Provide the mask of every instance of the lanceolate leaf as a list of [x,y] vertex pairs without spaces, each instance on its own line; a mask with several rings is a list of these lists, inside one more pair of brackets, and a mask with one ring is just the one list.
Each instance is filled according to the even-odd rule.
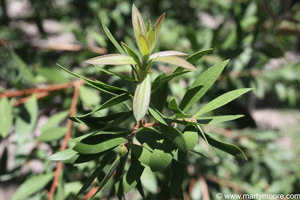
[[168,63],[176,65],[184,68],[190,70],[196,70],[196,69],[192,64],[181,58],[174,56],[167,56],[163,57],[158,57],[151,60],[154,61],[155,61]]
[[136,132],[135,137],[142,146],[148,149],[153,151],[156,147],[159,141],[162,141],[164,138],[162,134],[157,130],[153,128],[141,128]]
[[140,50],[143,56],[145,56],[149,55],[150,49],[150,45],[146,37],[144,36],[146,35],[141,34],[139,35],[140,43]]
[[136,62],[137,63],[138,63],[140,67],[141,63],[137,53],[133,50],[126,44],[122,42],[121,43],[122,45],[125,50],[129,56],[131,56]]
[[158,110],[154,109],[153,109],[149,107],[149,109],[148,107],[149,112],[153,118],[162,124],[167,125],[167,124],[164,120],[162,115]]
[[4,98],[0,100],[0,135],[4,138],[8,135],[11,127],[13,123],[13,115],[12,106],[8,99],[5,96]]
[[140,50],[141,50],[141,46],[140,35],[141,34],[145,35],[146,33],[146,28],[143,20],[140,13],[135,5],[133,5],[132,8],[132,21],[133,25],[134,33],[136,40],[137,43]]
[[233,120],[243,117],[245,115],[225,115],[223,116],[219,116],[205,117],[197,118],[197,122],[201,124],[213,124],[220,123]]
[[172,155],[169,153],[163,151],[165,150],[158,148],[156,148],[151,155],[149,162],[149,166],[153,172],[158,171],[162,171],[171,163],[172,159]]
[[85,191],[92,183],[100,173],[106,165],[112,161],[112,160],[116,158],[114,157],[110,158],[112,159],[108,159],[100,164],[100,165],[90,176],[84,183],[84,184],[80,190],[77,195],[79,195]]
[[64,163],[73,164],[78,164],[85,163],[98,158],[104,155],[113,154],[114,157],[117,154],[112,150],[116,147],[113,147],[111,148],[96,154],[82,154],[78,153],[70,158],[71,159],[63,160]]
[[208,50],[203,50],[193,54],[186,59],[187,61],[193,64],[194,63],[201,59],[203,56],[212,51],[212,49],[206,49]]
[[[165,14],[164,12],[158,19],[154,25],[153,28],[155,32],[155,40],[154,44],[151,49],[151,51],[154,47],[157,40],[159,36],[160,30],[164,20]],[[151,31],[153,31],[152,29]]]
[[148,33],[147,38],[148,41],[150,46],[150,53],[154,48],[156,40],[156,33],[155,35],[156,30],[154,26],[151,31]]
[[171,198],[175,196],[178,191],[182,188],[183,181],[185,177],[186,171],[186,163],[177,162],[176,160],[172,160],[172,176],[170,188],[170,196]]
[[137,86],[134,96],[133,105],[133,113],[136,120],[137,121],[139,122],[146,114],[149,106],[150,101],[151,87],[151,82],[150,75],[148,74],[146,74],[144,78],[140,80],[140,81]]
[[101,67],[96,65],[97,68],[103,72],[111,75],[114,75],[122,79],[132,82],[136,82],[138,81],[130,77],[126,76],[125,75],[110,71],[105,69]]
[[193,126],[188,126],[184,129],[183,134],[183,136],[186,142],[187,150],[188,151],[189,151],[193,150],[196,145],[198,142],[198,133],[197,129]]
[[139,146],[135,144],[132,144],[130,145],[132,152],[137,159],[143,164],[148,166],[149,165],[149,161],[151,156],[151,152],[141,146]]
[[199,116],[208,112],[216,109],[228,103],[237,98],[243,94],[253,89],[246,88],[244,89],[239,89],[228,92],[222,95],[211,101],[199,110],[195,116],[194,117],[194,118]]
[[150,101],[154,108],[155,108],[160,112],[162,112],[167,100],[168,94],[168,83],[166,82],[160,87],[151,93],[151,101]]
[[130,93],[124,93],[126,94],[122,94],[114,97],[107,101],[98,108],[91,112],[80,117],[85,117],[90,115],[98,111],[102,110],[106,108],[111,107],[127,100],[130,99]]
[[100,56],[90,59],[84,62],[90,63],[88,64],[103,65],[126,65],[137,64],[135,60],[130,56],[119,54],[108,54],[106,55]]
[[98,189],[95,193],[92,198],[104,187],[108,180],[109,180],[116,170],[120,163],[120,157],[118,157],[114,162],[111,167],[110,169],[101,182]]
[[74,150],[82,154],[94,154],[99,153],[101,152],[117,146],[127,141],[125,138],[123,138],[126,134],[121,133],[119,134],[101,134],[95,135],[85,138],[80,142],[73,147],[73,151]]
[[[154,91],[163,86],[163,84],[164,84],[175,78],[191,71],[180,71],[176,72],[176,69],[171,75],[167,76],[163,73],[158,77],[155,80],[152,84],[152,91]],[[182,69],[184,68],[179,67]]]
[[149,59],[150,60],[160,57],[164,57],[175,56],[187,56],[188,54],[182,52],[174,51],[164,51],[156,53],[155,53],[150,56]]
[[121,54],[125,54],[125,53],[122,48],[119,44],[115,39],[109,30],[106,25],[105,26],[103,22],[102,21],[102,26],[106,34],[110,40],[118,50]]
[[176,146],[181,150],[184,152],[187,152],[187,148],[185,140],[182,133],[177,129],[171,126],[162,124],[159,124],[160,130],[164,135],[167,138]]
[[12,199],[13,200],[17,200],[30,199],[29,197],[33,194],[41,190],[53,179],[54,175],[54,173],[49,173],[45,174],[42,174],[33,176],[27,179],[18,189],[15,193]]
[[77,152],[71,149],[65,149],[67,150],[60,151],[54,154],[47,158],[50,160],[57,161],[58,161],[70,159],[72,157],[77,154]]
[[67,129],[66,127],[51,127],[53,128],[49,128],[44,131],[43,131],[41,135],[37,137],[37,139],[44,142],[48,142],[60,139],[64,136],[65,136]]
[[116,87],[109,85],[106,84],[100,81],[93,81],[82,76],[76,74],[70,71],[58,64],[57,64],[60,68],[69,73],[83,80],[87,84],[91,86],[100,91],[105,92],[109,94],[116,95],[121,94],[126,92],[126,90]]
[[180,109],[177,104],[175,99],[173,98],[169,103],[169,107],[176,115],[177,116],[183,118],[185,118],[189,116],[182,111]]
[[188,89],[188,90],[184,96],[179,107],[180,109],[184,111],[191,107],[193,104],[200,100],[200,99],[207,91],[213,84],[221,73],[229,61],[229,60],[218,63],[201,74],[197,78],[193,83]]
[[247,160],[247,158],[242,150],[238,147],[234,145],[223,142],[216,139],[205,133],[204,134],[209,144],[213,146],[234,156]]
[[141,165],[137,158],[135,157],[133,153],[131,155],[131,164],[126,174],[126,176],[124,176],[124,192],[126,193],[128,192],[136,186],[140,180],[140,178],[143,172],[145,167]]

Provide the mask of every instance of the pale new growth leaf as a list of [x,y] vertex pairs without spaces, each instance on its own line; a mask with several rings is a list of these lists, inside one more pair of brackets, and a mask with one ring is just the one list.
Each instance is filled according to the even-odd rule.
[[110,54],[106,55],[100,56],[84,61],[90,64],[101,65],[124,65],[137,64],[135,60],[131,57],[126,55],[118,54]]

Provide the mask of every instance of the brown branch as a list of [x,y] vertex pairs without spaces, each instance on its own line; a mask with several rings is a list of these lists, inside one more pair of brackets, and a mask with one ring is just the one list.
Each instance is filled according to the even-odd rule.
[[87,200],[91,198],[97,191],[99,187],[100,186],[95,186],[84,196],[84,200]]
[[202,175],[198,178],[200,179],[200,183],[203,196],[203,200],[210,200],[210,197],[208,187],[205,179]]
[[7,97],[7,98],[12,97],[25,96],[37,93],[46,92],[54,91],[59,90],[60,90],[72,87],[76,81],[75,81],[73,82],[72,82],[60,84],[51,85],[46,87],[41,87],[29,89],[14,91],[9,91],[2,93],[0,93],[0,98]]
[[[15,104],[12,106],[16,106],[15,107],[21,104],[23,104],[27,102],[31,97],[29,96],[27,97],[25,97],[20,99],[13,103]],[[37,99],[39,99],[47,96],[51,93],[47,92],[42,92],[35,95],[36,100]]]
[[[81,84],[81,80],[79,80],[74,82],[74,92],[72,102],[70,109],[70,117],[71,117],[75,116],[77,101],[78,101],[79,91]],[[48,196],[48,200],[50,200],[52,199],[58,184],[59,180],[60,173],[62,170],[62,162],[60,161],[55,171],[55,175],[52,186],[51,187]],[[67,128],[68,126],[67,132],[63,141],[63,143],[61,147],[61,151],[66,149],[68,144],[69,139],[71,138],[71,134],[73,122],[70,119],[68,122]]]
[[203,175],[203,176],[205,179],[218,184],[223,186],[228,187],[236,191],[241,193],[245,191],[245,190],[234,183],[228,180],[225,180],[215,176],[209,175]]
[[95,53],[101,54],[105,54],[107,53],[107,49],[95,46],[91,46],[87,48],[81,45],[71,44],[49,44],[51,45],[41,46],[36,46],[36,47],[44,49],[54,50],[63,51],[79,51],[88,50]]

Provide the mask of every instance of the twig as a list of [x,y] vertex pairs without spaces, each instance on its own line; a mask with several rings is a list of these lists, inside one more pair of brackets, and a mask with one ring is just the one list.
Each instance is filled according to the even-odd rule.
[[99,187],[100,186],[95,186],[84,196],[84,200],[87,200],[91,198],[97,191]]
[[218,184],[221,185],[228,187],[238,192],[242,192],[241,193],[245,191],[245,190],[234,183],[228,180],[221,179],[221,178],[210,175],[203,175],[203,176],[205,179]]
[[[82,84],[80,80],[74,82],[74,92],[71,106],[70,111],[70,117],[76,116],[75,115],[76,107],[78,99],[79,94],[79,90],[81,85]],[[52,199],[58,184],[61,170],[62,170],[62,162],[60,161],[55,171],[55,175],[52,186],[51,187],[48,196],[48,200],[50,200]],[[69,120],[67,125],[68,129],[64,139],[61,147],[61,151],[66,149],[68,144],[69,139],[71,138],[71,134],[73,122],[70,120]]]
[[76,81],[75,81],[73,82],[72,82],[60,84],[51,85],[46,87],[41,87],[29,89],[14,91],[9,91],[2,93],[0,93],[0,98],[7,97],[7,98],[12,97],[25,96],[37,93],[46,92],[54,91],[59,90],[60,90],[72,87]]
[[202,192],[203,196],[203,200],[210,200],[210,197],[208,188],[205,178],[201,175],[199,178]]
[[70,44],[49,44],[51,45],[41,46],[36,46],[36,47],[44,49],[54,50],[63,51],[77,51],[88,50],[95,53],[101,54],[105,54],[107,53],[107,49],[95,46],[91,46],[87,48],[83,47],[82,45]]
[[[23,104],[27,102],[31,97],[29,96],[27,97],[25,97],[16,101],[15,103],[14,101],[14,105],[15,107],[21,104]],[[35,95],[36,100],[37,99],[39,99],[49,95],[51,93],[47,92],[42,92]]]

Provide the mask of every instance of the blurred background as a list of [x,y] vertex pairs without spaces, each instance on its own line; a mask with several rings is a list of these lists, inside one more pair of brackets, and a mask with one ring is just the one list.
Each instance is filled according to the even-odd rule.
[[[215,84],[195,107],[196,109],[220,95],[234,89],[247,87],[256,88],[252,92],[225,106],[211,114],[217,115],[232,114],[244,114],[244,118],[228,123],[203,126],[206,131],[213,133],[215,137],[238,146],[245,152],[249,161],[242,161],[214,149],[212,154],[206,149],[205,142],[200,141],[196,148],[210,159],[195,155],[190,155],[188,173],[184,186],[187,199],[215,199],[217,192],[232,194],[295,194],[300,192],[300,141],[299,137],[300,121],[300,2],[296,0],[140,0],[131,1],[113,0],[108,1],[100,0],[1,0],[0,11],[0,148],[0,196],[10,200],[21,184],[40,174],[53,172],[56,166],[46,158],[59,149],[61,140],[65,134],[67,117],[72,100],[73,88],[68,84],[77,79],[57,68],[57,63],[78,74],[112,84],[133,89],[118,80],[85,63],[87,59],[103,54],[118,53],[103,31],[101,21],[107,26],[118,42],[122,41],[136,49],[131,19],[131,8],[133,3],[138,7],[145,21],[150,19],[152,23],[164,12],[166,15],[155,51],[175,50],[191,54],[200,50],[214,49],[195,65],[197,70],[171,82],[169,94],[176,97],[178,102],[183,97],[185,90],[199,74],[211,66],[223,60],[230,59],[229,63]],[[66,165],[59,189],[54,199],[73,199],[90,173],[96,166],[95,161],[88,164]],[[144,172],[142,180],[148,199],[158,199],[167,189],[167,176],[158,172],[155,176],[148,172]],[[77,112],[82,114],[104,102],[108,97],[83,84],[80,88]],[[51,186],[53,177],[42,177],[40,186],[30,188],[26,199],[44,199]],[[40,92],[28,99],[22,94],[9,97],[5,92],[48,86],[52,87],[63,86],[62,89],[52,90],[45,93]],[[157,63],[154,67],[153,76],[162,71],[169,73],[173,69]],[[73,137],[87,132],[86,128],[74,124]],[[138,193],[134,191],[129,194],[130,199],[140,199]],[[128,70],[117,67],[109,69],[128,74]],[[57,137],[41,137],[42,134],[48,135],[52,131]],[[99,199],[108,194],[104,192],[98,194]],[[83,199],[84,195],[77,198]],[[101,114],[109,111],[104,110]]]

